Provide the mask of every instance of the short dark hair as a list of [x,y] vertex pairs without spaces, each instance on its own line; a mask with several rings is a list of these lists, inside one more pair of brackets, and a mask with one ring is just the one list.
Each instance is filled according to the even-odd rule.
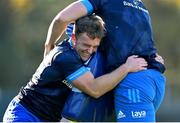
[[75,26],[75,35],[77,39],[82,33],[87,33],[88,37],[92,39],[98,38],[101,39],[105,36],[105,32],[106,32],[104,25],[105,27],[104,21],[98,16],[94,14],[92,15],[85,16],[77,20],[76,19]]

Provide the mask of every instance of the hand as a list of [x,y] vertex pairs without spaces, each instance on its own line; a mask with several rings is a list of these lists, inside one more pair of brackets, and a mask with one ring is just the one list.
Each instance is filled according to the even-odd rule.
[[128,57],[128,58],[125,64],[123,65],[125,65],[128,72],[136,72],[142,70],[146,70],[147,69],[147,65],[148,65],[146,61],[144,60],[146,59],[140,58],[139,59],[137,55],[135,55]]
[[156,55],[155,60],[163,64],[164,64],[164,58],[163,60],[162,56],[160,56],[157,52]]

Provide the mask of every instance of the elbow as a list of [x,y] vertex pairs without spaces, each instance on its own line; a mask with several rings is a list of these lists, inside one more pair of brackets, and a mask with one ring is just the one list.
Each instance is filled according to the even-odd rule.
[[90,96],[96,99],[100,97],[101,96],[102,96],[101,92],[92,87],[93,86],[86,86],[88,85],[84,86],[81,88],[80,89]]
[[93,98],[97,99],[102,96],[100,95],[94,95]]
[[97,99],[103,95],[98,91],[92,91],[91,96],[96,99]]
[[86,81],[86,84],[83,80],[82,82],[80,81],[76,82],[76,81],[73,83],[75,86],[76,87],[87,94],[88,95],[96,99],[102,96],[104,93],[103,91],[98,89],[94,83],[94,82],[89,81],[91,82]]
[[54,48],[54,44],[50,44],[49,42],[45,42],[44,47],[45,49],[49,51]]
[[87,87],[90,92],[89,95],[96,99],[100,97],[104,94],[103,91],[99,90],[96,86],[97,85],[92,84]]

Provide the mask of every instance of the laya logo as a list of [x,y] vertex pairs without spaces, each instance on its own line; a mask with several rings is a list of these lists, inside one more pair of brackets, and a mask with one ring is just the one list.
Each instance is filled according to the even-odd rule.
[[146,117],[146,111],[131,111],[132,117],[135,118],[142,118]]
[[126,117],[126,115],[121,111],[119,111],[118,115],[118,119]]

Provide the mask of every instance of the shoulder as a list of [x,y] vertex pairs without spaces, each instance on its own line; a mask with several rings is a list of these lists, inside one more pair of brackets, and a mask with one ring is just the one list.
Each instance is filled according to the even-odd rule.
[[58,51],[54,54],[53,59],[52,63],[54,67],[55,66],[57,71],[59,71],[63,73],[64,77],[66,77],[70,75],[81,68],[82,66],[83,68],[84,64],[77,52],[69,45],[71,44],[67,44],[66,43],[59,45],[53,50]]
[[75,64],[82,64],[82,61],[76,51],[72,48],[68,42],[63,42],[63,43],[59,45],[54,48],[54,53],[55,51],[53,58],[53,63],[61,65],[67,65],[72,64],[70,65]]

